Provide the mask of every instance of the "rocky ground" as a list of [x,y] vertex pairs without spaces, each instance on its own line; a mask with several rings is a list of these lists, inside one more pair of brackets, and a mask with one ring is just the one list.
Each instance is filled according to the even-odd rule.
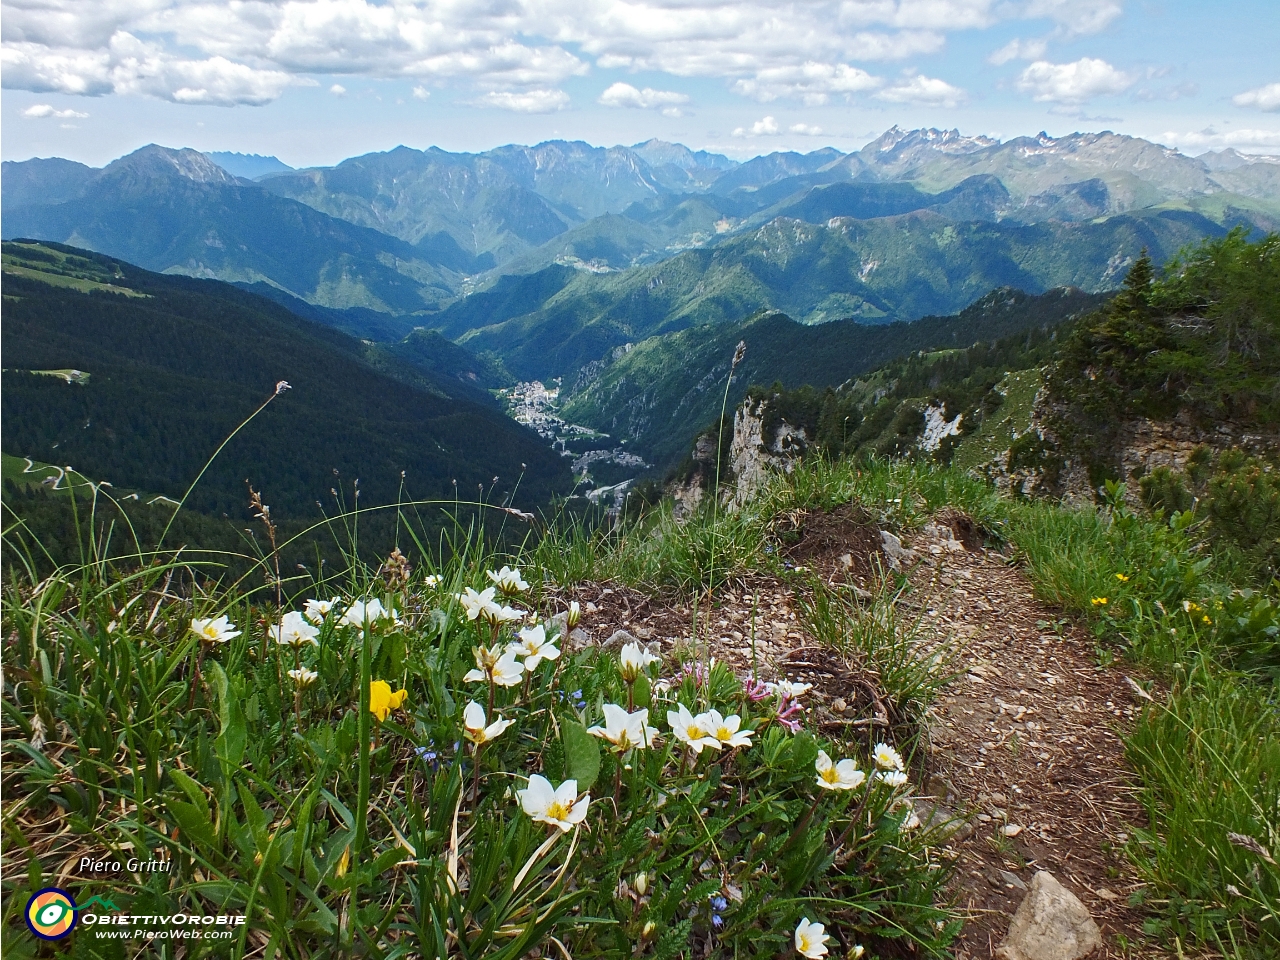
[[585,608],[578,643],[625,643],[618,630],[669,652],[696,639],[745,674],[754,668],[763,679],[790,678],[815,683],[807,721],[825,734],[874,742],[895,722],[874,678],[861,665],[816,642],[805,630],[799,606],[815,578],[869,592],[897,559],[906,588],[898,602],[922,650],[943,650],[953,673],[921,722],[921,749],[911,765],[927,799],[918,805],[925,821],[955,821],[946,852],[956,860],[954,901],[969,919],[954,949],[957,960],[994,957],[1037,873],[1045,870],[1085,906],[1102,935],[1095,957],[1164,957],[1166,953],[1142,941],[1142,912],[1129,899],[1143,888],[1120,849],[1143,817],[1124,758],[1121,734],[1135,711],[1136,695],[1123,665],[1102,666],[1093,639],[1036,601],[1029,582],[1004,554],[988,548],[966,517],[942,516],[903,546],[850,510],[832,514],[797,515],[783,522],[783,546],[792,575],[739,578],[722,591],[711,610],[655,597],[615,584],[585,583],[569,591]]

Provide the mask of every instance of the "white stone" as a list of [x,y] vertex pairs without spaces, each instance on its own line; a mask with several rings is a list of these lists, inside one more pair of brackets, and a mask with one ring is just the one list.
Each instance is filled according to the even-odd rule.
[[1033,879],[1029,890],[1016,911],[1005,938],[996,950],[996,960],[1079,960],[1092,954],[1102,945],[1101,934],[1084,904],[1046,871],[1039,871]]

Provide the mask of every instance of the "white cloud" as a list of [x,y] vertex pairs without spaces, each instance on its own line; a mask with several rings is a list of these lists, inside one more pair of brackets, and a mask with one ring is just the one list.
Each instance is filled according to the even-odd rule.
[[627,83],[617,82],[608,87],[597,100],[600,104],[611,107],[620,107],[642,109],[655,109],[668,110],[688,103],[690,98],[686,95],[678,92],[657,90],[647,87],[639,89]]
[[222,105],[244,104],[259,105],[275,100],[290,84],[315,82],[277,70],[260,69],[216,56],[201,60],[175,56],[128,33],[116,33],[105,49],[93,51],[46,47],[26,42],[5,43],[1,51],[5,86],[33,91],[98,96],[109,94],[142,94],[181,103],[200,103]]
[[1280,130],[1241,129],[1223,132],[1219,132],[1210,127],[1201,131],[1180,133],[1172,131],[1162,134],[1161,141],[1182,149],[1194,149],[1205,150],[1231,147],[1246,152],[1258,152],[1280,148]]
[[1045,61],[1036,61],[1023,70],[1017,81],[1019,91],[1031,94],[1036,102],[1051,102],[1078,104],[1097,96],[1116,95],[1124,92],[1136,82],[1136,78],[1103,60],[1086,57],[1072,63],[1056,64]]
[[918,75],[898,83],[875,94],[877,99],[895,103],[909,103],[950,108],[956,107],[968,98],[965,91],[940,79]]
[[799,135],[806,136],[821,136],[824,130],[819,126],[802,123],[796,123],[789,127],[789,132]]
[[547,89],[535,89],[521,92],[507,91],[490,91],[475,101],[476,105],[496,108],[523,113],[551,113],[562,109],[569,103],[570,97],[561,90]]
[[943,30],[956,30],[982,28],[992,25],[997,19],[997,4],[991,0],[895,0],[848,0],[840,4],[838,22],[842,24],[863,25],[879,25],[902,28],[923,28]]
[[896,33],[870,32],[859,32],[850,37],[845,46],[844,54],[848,59],[882,61],[899,60],[918,55],[935,53],[945,46],[945,36],[935,31],[901,31]]
[[[742,95],[761,101],[792,97],[811,104],[880,88],[884,83],[854,64],[900,60],[938,52],[952,31],[984,29],[1000,21],[1024,17],[1049,18],[1066,34],[1099,31],[1121,13],[1121,0],[786,0],[515,0],[86,0],[2,0],[4,84],[21,89],[91,95],[134,93],[182,102],[259,104],[277,98],[291,84],[355,77],[450,85],[482,94],[512,93],[512,102],[549,104],[546,93],[593,69],[626,69],[724,80]],[[669,102],[649,109],[679,110],[679,103]],[[1028,46],[1019,55],[1041,56]]]
[[89,114],[70,109],[57,110],[50,104],[38,104],[30,107],[22,112],[22,117],[35,119],[42,118],[73,119],[87,119]]
[[1074,36],[1097,33],[1111,24],[1123,11],[1121,0],[1031,0],[1026,4],[1024,15],[1029,18],[1049,18],[1057,24],[1061,33],[1067,36]]
[[1042,39],[1023,40],[1016,38],[988,56],[987,61],[993,65],[1000,66],[1012,60],[1037,60],[1045,54],[1047,47],[1046,41]]
[[732,133],[733,137],[777,136],[780,132],[779,126],[774,116],[766,116],[755,122],[750,128],[738,127]]
[[1280,83],[1272,83],[1237,95],[1232,98],[1234,104],[1243,107],[1250,107],[1269,112],[1280,111]]
[[346,88],[339,84],[334,83],[329,89],[329,93],[335,96],[341,96],[345,95],[347,91]]
[[430,91],[421,85],[418,85],[413,88],[412,94],[415,99],[426,100],[431,96]]
[[825,104],[833,93],[847,96],[879,87],[883,81],[858,68],[843,64],[829,64],[810,61],[801,65],[760,70],[754,78],[738,80],[734,85],[735,91],[762,102],[769,102],[782,97],[803,99],[806,104],[817,105]]

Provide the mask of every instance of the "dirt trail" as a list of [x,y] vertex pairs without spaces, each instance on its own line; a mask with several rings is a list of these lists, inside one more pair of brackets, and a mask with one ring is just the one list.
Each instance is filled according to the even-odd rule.
[[[1102,930],[1105,949],[1094,957],[1158,958],[1168,954],[1141,942],[1142,911],[1128,905],[1129,894],[1142,887],[1120,849],[1143,818],[1119,738],[1134,712],[1134,697],[1123,666],[1100,667],[1093,640],[1036,601],[1026,577],[998,552],[987,550],[965,518],[953,516],[928,526],[908,546],[917,558],[908,565],[911,588],[902,601],[925,646],[952,644],[956,675],[933,704],[925,720],[921,741],[926,750],[912,765],[939,817],[964,821],[947,846],[956,861],[955,901],[969,919],[954,949],[957,960],[992,958],[1035,871],[1047,869],[1085,904]],[[745,674],[755,665],[763,679],[788,677],[813,683],[807,725],[834,735],[875,737],[879,724],[874,693],[855,665],[816,644],[804,631],[793,588],[801,580],[758,576],[738,580],[722,591],[712,615],[700,614],[699,639],[710,637],[713,653]],[[806,574],[866,587],[885,562],[878,534],[855,512],[795,516],[788,555]],[[668,650],[692,640],[693,609],[614,584],[586,583],[566,592],[584,603],[583,627],[591,643],[605,643],[618,629]]]
[[919,538],[913,545],[923,559],[911,574],[923,602],[921,628],[959,643],[955,665],[960,673],[932,706],[925,733],[930,749],[930,778],[926,786],[948,809],[969,815],[967,828],[956,835],[958,900],[971,916],[956,951],[957,957],[991,957],[1034,872],[1045,868],[1081,899],[1103,931],[1105,956],[1164,957],[1160,949],[1141,946],[1142,912],[1128,905],[1129,894],[1142,886],[1120,848],[1146,817],[1137,803],[1120,736],[1134,713],[1134,696],[1122,666],[1100,667],[1093,639],[1050,612],[1036,600],[1025,576],[997,552],[961,548],[944,533]]

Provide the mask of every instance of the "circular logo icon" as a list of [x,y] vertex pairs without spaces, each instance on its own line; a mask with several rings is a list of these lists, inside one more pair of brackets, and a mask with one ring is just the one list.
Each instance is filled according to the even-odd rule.
[[76,903],[70,893],[59,888],[49,887],[37,891],[29,900],[25,914],[27,923],[32,933],[37,937],[47,940],[58,940],[68,935],[77,923]]

